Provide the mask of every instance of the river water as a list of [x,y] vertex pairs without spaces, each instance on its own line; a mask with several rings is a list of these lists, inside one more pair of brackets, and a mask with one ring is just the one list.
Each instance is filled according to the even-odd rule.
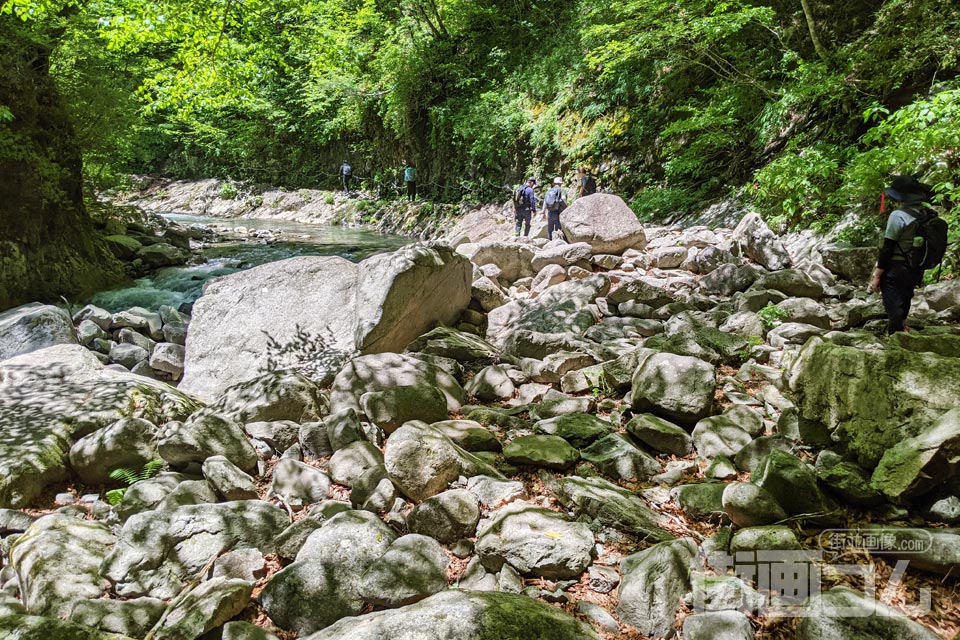
[[415,241],[410,238],[381,234],[368,229],[273,220],[238,218],[223,219],[164,213],[165,218],[185,226],[198,223],[221,229],[243,227],[249,230],[259,229],[279,231],[278,240],[272,243],[231,240],[206,246],[201,253],[208,259],[204,264],[160,269],[148,277],[137,279],[132,286],[96,293],[88,302],[114,312],[138,306],[157,311],[162,304],[176,308],[185,303],[191,303],[201,295],[205,283],[209,280],[271,262],[298,256],[340,256],[356,263],[374,254],[393,250]]

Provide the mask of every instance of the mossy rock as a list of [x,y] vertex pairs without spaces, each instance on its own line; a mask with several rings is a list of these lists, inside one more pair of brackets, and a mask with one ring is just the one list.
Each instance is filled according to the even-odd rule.
[[133,640],[126,636],[103,632],[97,629],[55,618],[25,615],[10,615],[0,617],[0,638],[15,640]]
[[918,435],[922,429],[939,418],[942,413],[960,405],[960,359],[941,356],[930,352],[916,352],[900,348],[890,340],[884,349],[864,349],[842,346],[816,337],[808,341],[793,364],[789,376],[790,387],[794,394],[799,413],[801,432],[817,433],[809,425],[817,423],[848,456],[867,469],[873,469],[888,450],[904,440]]

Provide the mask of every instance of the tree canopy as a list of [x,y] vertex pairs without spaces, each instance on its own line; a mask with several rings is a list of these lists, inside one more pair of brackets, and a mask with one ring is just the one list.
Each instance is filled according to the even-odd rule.
[[[217,176],[292,187],[332,185],[340,162],[347,158],[370,189],[389,194],[404,159],[416,164],[426,191],[441,201],[505,199],[509,187],[527,173],[569,175],[582,163],[594,168],[603,184],[625,196],[640,215],[655,219],[731,194],[754,198],[768,218],[783,225],[832,224],[843,209],[872,203],[890,173],[913,173],[936,185],[939,200],[947,203],[957,184],[960,6],[952,0],[630,0],[620,2],[528,0],[9,0],[0,11],[53,49],[51,69],[68,104],[84,152],[88,177],[110,182],[127,173],[152,172],[178,177]],[[0,122],[16,117],[0,95]]]

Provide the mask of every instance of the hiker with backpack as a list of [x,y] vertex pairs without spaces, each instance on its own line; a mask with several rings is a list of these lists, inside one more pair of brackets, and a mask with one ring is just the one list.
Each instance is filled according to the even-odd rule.
[[597,192],[597,186],[596,181],[592,175],[590,175],[589,168],[585,166],[580,168],[580,175],[578,179],[578,186],[577,197],[579,198],[584,196],[591,195]]
[[345,160],[339,169],[338,176],[341,180],[344,194],[348,194],[350,190],[350,185],[352,174],[352,168]]
[[521,185],[514,193],[513,200],[516,226],[515,229],[515,235],[519,237],[523,226],[523,236],[529,236],[532,215],[536,208],[536,196],[534,190],[536,183],[536,178],[531,176],[524,185]]
[[922,281],[924,271],[938,265],[943,258],[947,242],[947,225],[935,212],[924,204],[932,196],[932,189],[911,176],[895,176],[884,194],[895,201],[895,207],[887,219],[883,242],[869,288],[871,292],[880,292],[888,318],[888,335],[905,329],[905,321],[909,313],[914,290]]
[[542,214],[546,216],[548,224],[547,227],[548,241],[552,239],[553,230],[560,231],[560,215],[566,207],[566,195],[562,188],[563,181],[561,177],[556,177],[553,181],[553,186],[547,193],[544,198]]
[[417,190],[417,172],[415,167],[410,163],[404,162],[405,166],[403,173],[403,180],[406,186],[407,195],[408,201],[412,203],[416,200]]

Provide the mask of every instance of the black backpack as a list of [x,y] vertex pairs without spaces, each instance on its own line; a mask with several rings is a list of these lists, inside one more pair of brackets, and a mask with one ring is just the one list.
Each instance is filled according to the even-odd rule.
[[513,192],[513,203],[515,212],[518,212],[526,206],[525,189],[526,184],[522,184]]
[[914,240],[914,245],[911,253],[910,260],[914,270],[917,274],[918,280],[922,280],[923,272],[940,265],[945,254],[948,242],[948,226],[945,220],[939,217],[938,212],[926,207],[916,209],[908,209],[909,213],[917,218]]
[[584,179],[583,190],[583,195],[591,195],[597,192],[597,185],[595,179],[590,175],[586,175]]

